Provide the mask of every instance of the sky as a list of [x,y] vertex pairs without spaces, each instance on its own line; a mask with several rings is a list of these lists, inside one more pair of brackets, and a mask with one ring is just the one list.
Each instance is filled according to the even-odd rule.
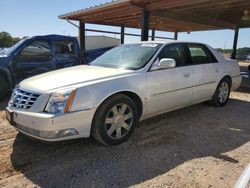
[[[5,31],[9,33],[14,37],[32,36],[37,35],[54,34],[58,34],[74,36],[78,36],[78,29],[65,21],[58,18],[59,15],[101,4],[101,3],[110,2],[110,0],[0,0],[0,32]],[[234,32],[233,30],[218,30],[216,31],[190,32],[190,34],[184,33],[179,33],[178,40],[198,42],[203,42],[208,44],[215,48],[232,48]],[[250,28],[246,29],[240,29],[238,43],[238,47],[250,47]],[[120,31],[120,27],[113,27],[89,24],[87,24],[85,28],[94,29],[100,29],[105,30]],[[141,41],[139,37],[133,37],[125,36],[125,43]],[[169,32],[156,32],[157,36],[173,37],[174,34]],[[135,33],[139,34],[141,30],[126,28],[125,32]],[[99,33],[87,32],[87,35],[104,35],[103,33]],[[106,35],[119,38],[119,35]]]

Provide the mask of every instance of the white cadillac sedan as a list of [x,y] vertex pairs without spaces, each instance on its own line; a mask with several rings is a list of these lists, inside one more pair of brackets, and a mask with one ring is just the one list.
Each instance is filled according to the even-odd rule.
[[202,102],[207,101],[216,106],[222,106],[226,104],[231,90],[235,90],[240,86],[241,80],[240,71],[237,62],[223,58],[220,54],[207,45],[198,43],[178,42],[165,43],[161,42],[143,42],[134,44],[125,44],[112,49],[98,58],[89,65],[83,65],[59,70],[39,75],[25,80],[16,87],[6,110],[6,116],[10,123],[20,132],[31,137],[46,141],[56,141],[86,137],[93,135],[96,140],[106,145],[119,144],[125,141],[133,132],[139,120],[140,120],[180,108]]

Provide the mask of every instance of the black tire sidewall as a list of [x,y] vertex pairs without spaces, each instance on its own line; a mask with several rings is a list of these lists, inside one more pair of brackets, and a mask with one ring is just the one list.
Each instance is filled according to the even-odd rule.
[[2,77],[0,75],[0,100],[3,100],[6,96],[8,93],[8,84],[6,80]]
[[[119,94],[114,96],[109,99],[106,100],[98,109],[94,118],[94,123],[93,125],[97,135],[95,137],[97,136],[101,138],[97,139],[99,142],[100,140],[101,139],[102,144],[111,145],[115,145],[120,144],[125,141],[131,136],[134,131],[135,127],[138,122],[138,114],[136,106],[134,102],[128,97],[124,95]],[[113,139],[108,136],[106,131],[105,128],[104,122],[108,112],[109,112],[111,108],[120,103],[122,103],[126,104],[131,108],[133,115],[133,122],[129,131],[125,136],[120,139]]]

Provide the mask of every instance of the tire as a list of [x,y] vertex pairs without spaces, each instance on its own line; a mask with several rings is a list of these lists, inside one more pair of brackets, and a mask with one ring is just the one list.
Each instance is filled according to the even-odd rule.
[[121,94],[117,94],[105,100],[98,108],[93,120],[91,133],[93,137],[99,142],[105,145],[115,145],[120,144],[128,139],[132,134],[138,122],[138,111],[135,104],[132,99],[125,95]]
[[2,77],[0,75],[0,101],[1,101],[7,96],[8,92],[8,84],[6,80]]
[[212,101],[211,99],[210,104],[214,105],[215,106],[224,106],[227,102],[229,98],[230,92],[230,82],[228,78],[223,78],[219,83],[213,96]]

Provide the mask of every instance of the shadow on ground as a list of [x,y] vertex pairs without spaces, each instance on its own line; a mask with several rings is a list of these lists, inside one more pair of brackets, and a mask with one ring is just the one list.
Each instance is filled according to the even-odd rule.
[[8,101],[8,99],[3,99],[5,100],[1,102],[0,105],[0,111],[1,111],[5,110],[8,104],[9,99]]
[[234,159],[222,154],[235,149],[250,141],[250,128],[249,124],[250,118],[250,103],[243,101],[231,99],[225,107],[219,108],[212,107],[206,104],[201,104],[168,113],[142,122],[137,128],[133,136],[125,143],[118,146],[105,147],[97,143],[91,138],[51,144],[40,143],[35,141],[30,140],[20,134],[18,134],[14,142],[11,157],[12,164],[16,170],[20,170],[25,176],[35,184],[42,187],[68,187],[72,186],[77,187],[125,187],[137,184],[156,177],[165,173],[189,160],[202,157],[211,156],[233,163],[238,163],[238,159]]

